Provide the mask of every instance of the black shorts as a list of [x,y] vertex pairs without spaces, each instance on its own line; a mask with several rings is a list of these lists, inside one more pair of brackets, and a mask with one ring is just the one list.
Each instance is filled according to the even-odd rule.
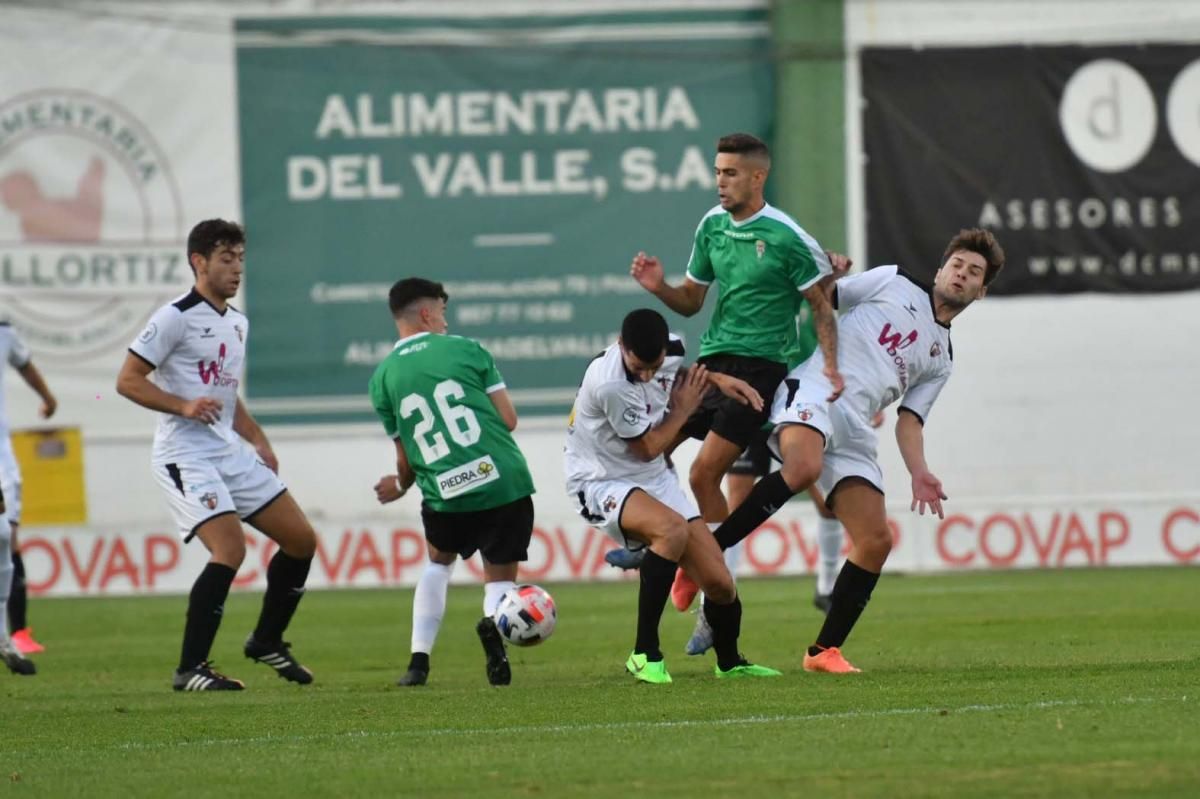
[[757,433],[751,442],[728,470],[728,474],[746,475],[760,478],[770,474],[772,457],[767,444],[770,430],[763,428]]
[[440,551],[457,553],[464,559],[470,558],[478,549],[489,564],[504,564],[526,561],[533,528],[534,512],[532,500],[527,496],[507,504],[485,510],[462,512],[447,512],[434,510],[423,504],[421,509],[426,539]]
[[702,440],[710,431],[743,448],[747,447],[768,419],[776,389],[787,374],[787,367],[782,363],[759,358],[724,354],[715,354],[697,360],[711,371],[726,374],[743,380],[755,388],[762,397],[764,404],[762,411],[757,411],[713,389],[707,393],[701,406],[684,425],[683,432],[686,436]]

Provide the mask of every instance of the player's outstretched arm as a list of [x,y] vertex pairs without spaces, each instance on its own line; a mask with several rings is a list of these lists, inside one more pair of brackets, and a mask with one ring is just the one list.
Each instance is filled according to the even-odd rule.
[[42,375],[32,361],[28,361],[24,366],[20,367],[18,371],[24,380],[38,395],[43,402],[39,412],[42,418],[49,419],[55,413],[57,406],[57,400],[48,387]]
[[234,431],[253,446],[261,461],[274,472],[278,472],[278,461],[264,431],[248,410],[239,396],[236,403],[233,424]]
[[148,376],[156,367],[132,353],[128,353],[118,375],[116,389],[120,395],[142,406],[152,410],[181,416],[208,424],[212,424],[219,420],[223,405],[216,398],[202,397],[189,401],[160,389]]
[[823,373],[832,385],[832,392],[827,401],[832,402],[837,400],[844,390],[845,382],[838,368],[837,351],[837,320],[829,297],[818,282],[803,291],[804,295],[811,308],[813,323],[824,358],[824,365]]
[[671,286],[665,279],[663,267],[658,258],[639,252],[632,260],[630,273],[641,286],[657,297],[669,308],[679,314],[690,317],[702,309],[708,286],[686,278],[680,286]]
[[930,472],[925,459],[923,437],[923,423],[917,415],[902,408],[897,415],[896,438],[903,459],[912,479],[912,498],[911,510],[917,510],[923,515],[927,507],[940,518],[944,518],[942,501],[947,499],[939,479]]
[[643,461],[650,461],[677,445],[680,430],[694,411],[699,408],[702,400],[709,387],[708,371],[704,366],[697,364],[684,371],[680,370],[673,383],[669,403],[670,410],[658,425],[652,428],[639,438],[628,442],[631,452]]

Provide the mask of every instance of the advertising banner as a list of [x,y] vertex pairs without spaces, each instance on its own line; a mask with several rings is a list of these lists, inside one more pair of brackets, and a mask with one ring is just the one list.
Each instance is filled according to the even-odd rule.
[[1200,108],[1200,53],[1194,45],[1054,46],[904,49],[866,48],[861,51],[868,252],[870,264],[898,263],[917,275],[931,275],[939,264],[943,246],[960,227],[981,226],[995,231],[1008,255],[1007,265],[992,294],[1057,294],[1077,292],[1160,292],[1200,288]]
[[[267,421],[371,420],[365,388],[373,368],[390,350],[396,334],[387,306],[387,290],[399,277],[420,276],[443,282],[449,292],[449,332],[478,339],[493,353],[521,412],[559,413],[569,406],[586,362],[614,340],[624,313],[638,306],[663,307],[629,277],[629,262],[640,249],[662,258],[673,280],[682,277],[698,221],[716,202],[713,162],[717,137],[738,130],[769,137],[774,102],[765,7],[503,18],[351,17],[241,19],[236,28],[243,201],[251,241],[246,290],[255,328],[247,391],[252,411]],[[697,341],[708,313],[686,320],[670,313],[672,328]]]
[[[946,572],[977,569],[1057,568],[1153,565],[1200,565],[1200,502],[1125,502],[1108,504],[1070,503],[974,511],[949,515],[943,520],[901,512],[889,519],[895,542],[886,570],[898,572]],[[167,530],[129,530],[114,528],[33,528],[22,532],[22,548],[30,591],[54,596],[186,593],[209,557],[197,541],[185,547],[178,536]],[[393,523],[378,518],[317,523],[321,543],[307,584],[314,588],[414,586],[428,557],[418,517],[400,516]],[[577,518],[563,517],[538,522],[519,580],[539,582],[628,579],[637,575],[607,566],[603,555],[616,544]],[[792,502],[745,540],[738,573],[741,577],[815,574],[819,557],[816,516],[806,502]],[[259,590],[265,586],[266,569],[275,545],[256,533],[247,536],[247,554],[234,587]],[[483,573],[478,556],[456,567],[452,579],[456,583],[479,583]]]

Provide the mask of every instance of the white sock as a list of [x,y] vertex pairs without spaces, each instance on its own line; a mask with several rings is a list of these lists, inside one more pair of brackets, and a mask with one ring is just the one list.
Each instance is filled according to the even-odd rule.
[[414,595],[411,646],[411,651],[430,654],[436,640],[445,611],[448,585],[453,569],[453,564],[446,565],[429,561],[419,578]]
[[486,617],[492,617],[504,593],[515,586],[514,581],[497,581],[495,582],[487,582],[484,587],[485,591],[483,606],[483,611]]
[[818,524],[818,546],[820,557],[817,579],[817,593],[823,595],[831,595],[837,576],[843,538],[843,530],[840,521],[836,519],[828,519],[821,517]]
[[10,594],[14,570],[12,562],[12,532],[10,522],[0,513],[0,642],[6,642],[9,637],[7,605]]

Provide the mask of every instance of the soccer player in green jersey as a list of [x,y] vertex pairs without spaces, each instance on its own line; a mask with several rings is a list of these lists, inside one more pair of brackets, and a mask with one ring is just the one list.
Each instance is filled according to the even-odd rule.
[[[830,259],[814,239],[786,214],[765,202],[764,187],[771,164],[767,144],[749,134],[737,133],[720,138],[714,167],[720,203],[705,214],[697,228],[684,282],[677,286],[666,283],[662,262],[639,251],[630,268],[634,278],[675,312],[691,317],[702,309],[710,284],[721,284],[716,307],[701,341],[698,363],[746,381],[764,397],[772,397],[788,370],[788,354],[797,347],[797,316],[802,301],[808,301],[831,389],[830,402],[838,399],[845,384],[837,366],[837,330],[834,312],[822,284],[833,271]],[[721,489],[721,479],[767,421],[766,411],[756,411],[712,392],[680,433],[704,441],[690,471],[689,482],[705,521],[713,528],[728,516],[728,507]],[[686,609],[695,593],[695,584],[681,578],[672,596],[676,608]]]
[[509,685],[511,674],[502,639],[491,617],[504,593],[514,586],[519,563],[525,561],[533,527],[533,482],[526,461],[511,434],[518,417],[490,352],[471,339],[446,334],[446,293],[440,283],[414,277],[398,281],[390,290],[389,303],[400,338],[390,355],[378,366],[369,384],[371,401],[389,437],[394,440],[398,474],[384,478],[375,488],[380,501],[398,500],[415,482],[423,497],[421,511],[430,559],[414,593],[412,659],[398,685],[424,685],[430,668],[429,656],[444,612],[451,567],[457,557],[470,558],[478,549],[485,563],[484,615],[475,627],[487,657],[487,675],[491,685]]

